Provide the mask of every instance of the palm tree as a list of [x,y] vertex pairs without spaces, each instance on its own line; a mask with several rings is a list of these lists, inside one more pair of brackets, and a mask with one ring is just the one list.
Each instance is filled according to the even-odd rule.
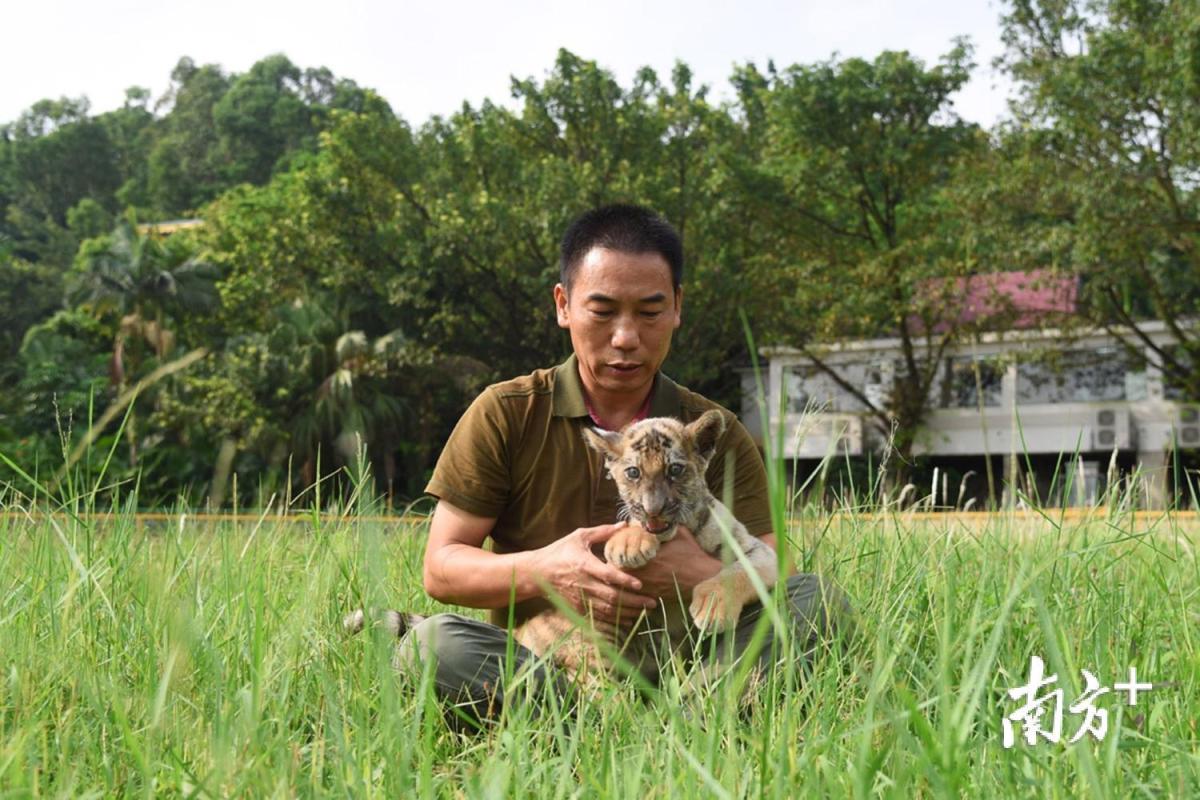
[[[126,387],[126,345],[130,340],[146,342],[160,363],[171,353],[177,336],[167,323],[174,316],[185,313],[197,313],[213,309],[220,300],[215,286],[219,273],[216,267],[198,258],[187,240],[179,237],[160,239],[152,235],[140,235],[131,223],[123,220],[109,235],[83,242],[68,287],[68,303],[88,309],[97,316],[115,312],[119,318],[109,365],[109,381],[119,395]],[[126,430],[131,448],[131,463],[137,462],[136,436],[131,418]]]
[[315,303],[299,301],[278,310],[281,323],[271,334],[270,350],[289,353],[296,372],[310,376],[305,398],[295,398],[301,405],[291,424],[294,451],[302,458],[302,479],[309,487],[316,481],[317,452],[323,447],[345,465],[355,465],[363,452],[379,458],[389,499],[395,482],[395,452],[408,410],[398,379],[402,371],[420,361],[419,352],[397,330],[373,339],[361,330],[344,330],[345,326]]

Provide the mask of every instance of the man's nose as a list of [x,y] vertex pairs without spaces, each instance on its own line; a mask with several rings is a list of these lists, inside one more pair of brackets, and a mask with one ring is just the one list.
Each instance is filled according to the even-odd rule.
[[639,338],[636,326],[631,320],[620,320],[617,324],[613,331],[612,340],[612,346],[616,349],[624,351],[636,349],[639,343]]

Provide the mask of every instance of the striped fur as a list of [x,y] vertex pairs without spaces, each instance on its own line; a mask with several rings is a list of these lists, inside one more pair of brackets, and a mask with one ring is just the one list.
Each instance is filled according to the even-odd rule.
[[[704,475],[726,424],[722,413],[712,409],[688,425],[671,418],[647,418],[618,433],[585,429],[587,442],[604,456],[607,470],[616,483],[623,504],[618,516],[632,523],[611,538],[605,546],[606,560],[626,569],[640,567],[655,556],[659,545],[674,537],[680,524],[692,531],[699,545],[709,554],[721,556],[727,564],[719,574],[695,586],[686,613],[675,600],[664,599],[658,610],[629,631],[598,631],[628,662],[652,679],[657,677],[653,637],[666,634],[668,647],[691,634],[689,622],[703,634],[733,629],[745,604],[758,598],[743,564],[724,551],[727,534],[768,589],[777,579],[776,557],[772,548],[753,536],[709,490]],[[609,665],[604,653],[613,651],[613,647],[597,647],[593,632],[581,631],[555,609],[537,615],[514,632],[518,641],[538,654],[550,653],[564,667],[576,672]]]

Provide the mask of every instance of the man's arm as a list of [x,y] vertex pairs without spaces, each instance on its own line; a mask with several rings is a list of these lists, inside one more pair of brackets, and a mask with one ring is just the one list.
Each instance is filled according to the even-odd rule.
[[423,585],[430,596],[442,602],[487,609],[502,608],[513,598],[520,601],[556,593],[581,612],[592,611],[602,618],[635,618],[642,609],[654,607],[655,599],[642,593],[641,580],[606,563],[591,552],[591,546],[606,541],[622,526],[612,525],[578,529],[541,549],[508,554],[498,554],[483,549],[482,545],[494,526],[496,519],[473,515],[441,499],[434,512],[423,565]]
[[[690,531],[681,526],[673,539],[661,545],[655,558],[644,566],[628,572],[641,580],[643,594],[664,598],[675,598],[677,594],[685,600],[690,600],[692,590],[696,585],[716,575],[724,567],[720,559],[705,552],[699,545]],[[772,532],[756,537],[775,550],[776,538]]]

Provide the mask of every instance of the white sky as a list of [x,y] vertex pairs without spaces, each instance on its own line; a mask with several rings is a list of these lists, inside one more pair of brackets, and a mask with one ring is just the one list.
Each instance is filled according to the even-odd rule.
[[740,0],[641,1],[495,0],[488,2],[347,0],[341,3],[306,0],[212,0],[186,3],[175,0],[20,0],[6,7],[4,44],[0,48],[0,123],[10,121],[41,98],[87,95],[94,113],[120,106],[126,86],[147,86],[156,98],[166,89],[171,69],[182,55],[240,73],[268,53],[283,52],[300,67],[324,66],[380,93],[407,121],[417,126],[431,115],[453,112],[464,100],[510,102],[509,76],[544,78],[561,46],[610,69],[626,87],[637,68],[649,64],[665,83],[677,58],[690,65],[697,81],[711,85],[715,98],[729,97],[728,77],[734,64],[752,60],[763,66],[770,57],[780,67],[826,59],[832,55],[872,57],[884,49],[907,50],[930,63],[950,49],[953,37],[965,34],[975,43],[974,80],[955,98],[961,116],[988,126],[1005,114],[1009,83],[990,66],[1000,49],[998,0]]

